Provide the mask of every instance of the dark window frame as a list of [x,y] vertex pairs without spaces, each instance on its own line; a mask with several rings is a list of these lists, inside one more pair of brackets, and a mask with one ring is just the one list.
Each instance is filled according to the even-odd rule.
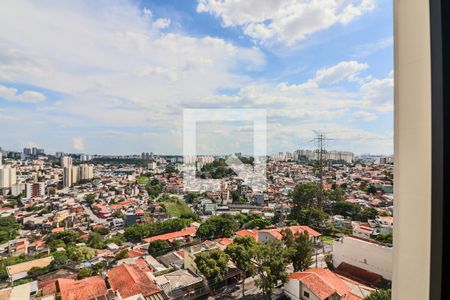
[[443,253],[449,253],[449,203],[444,200],[450,196],[450,89],[450,4],[448,0],[430,0],[430,21],[431,55],[431,85],[432,107],[432,187],[431,232],[430,278],[430,299],[443,299],[442,296],[450,294],[449,278],[450,258]]

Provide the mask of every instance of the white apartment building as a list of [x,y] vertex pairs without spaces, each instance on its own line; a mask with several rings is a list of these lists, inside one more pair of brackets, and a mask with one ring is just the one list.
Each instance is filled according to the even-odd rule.
[[61,167],[64,168],[71,166],[72,166],[72,157],[68,156],[65,156],[61,157]]
[[0,189],[6,189],[10,188],[14,185],[15,185],[17,181],[16,174],[16,168],[9,165],[0,165]]
[[78,167],[78,180],[88,180],[93,178],[94,176],[94,169],[93,165],[87,165],[83,164]]

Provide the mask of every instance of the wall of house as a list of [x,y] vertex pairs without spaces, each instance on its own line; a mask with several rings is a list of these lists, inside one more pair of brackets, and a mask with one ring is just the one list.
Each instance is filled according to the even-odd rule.
[[284,287],[284,291],[287,296],[292,300],[299,300],[299,289],[300,291],[299,285],[299,281],[294,279],[290,279],[285,283]]
[[274,236],[269,233],[265,232],[259,232],[258,235],[258,241],[261,242],[272,241],[276,239]]
[[335,267],[339,266],[342,262],[345,262],[352,265],[380,275],[385,279],[392,280],[392,248],[390,247],[380,245],[366,241],[364,241],[346,236],[340,241],[333,241],[333,263]]
[[[299,291],[300,295],[300,299],[309,300],[322,300],[316,296],[313,292],[304,285],[300,283],[300,289]],[[308,294],[309,292],[309,296],[307,299],[304,295],[305,290]]]

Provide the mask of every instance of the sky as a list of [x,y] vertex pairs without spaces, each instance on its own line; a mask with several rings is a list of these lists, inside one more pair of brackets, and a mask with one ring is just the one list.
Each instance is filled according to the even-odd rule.
[[[391,154],[393,150],[393,16],[391,0],[156,0],[45,1],[6,0],[0,2],[0,148],[13,150],[34,146],[53,152],[104,154],[128,154],[146,152],[162,154],[183,154],[183,111],[187,109],[211,109],[212,117],[220,109],[235,109],[245,115],[248,109],[264,109],[267,116],[267,153],[314,148],[313,139],[316,131],[327,135],[327,149],[377,154]],[[248,121],[211,121],[197,123],[197,151],[202,154],[251,153],[253,146],[253,123]]]

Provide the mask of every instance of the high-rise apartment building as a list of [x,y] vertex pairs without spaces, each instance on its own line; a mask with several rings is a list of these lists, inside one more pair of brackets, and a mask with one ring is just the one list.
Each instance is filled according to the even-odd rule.
[[88,180],[93,178],[93,169],[94,169],[92,165],[87,165],[83,164],[78,167],[78,179],[81,180]]
[[37,197],[41,197],[45,196],[45,183],[43,182],[38,182],[36,183],[26,183],[25,191],[26,193],[26,197],[28,198]]
[[4,165],[0,166],[0,189],[10,188],[14,185],[16,184],[16,168],[9,165]]
[[72,157],[68,156],[62,156],[61,159],[61,167],[63,168],[67,167],[72,166]]

